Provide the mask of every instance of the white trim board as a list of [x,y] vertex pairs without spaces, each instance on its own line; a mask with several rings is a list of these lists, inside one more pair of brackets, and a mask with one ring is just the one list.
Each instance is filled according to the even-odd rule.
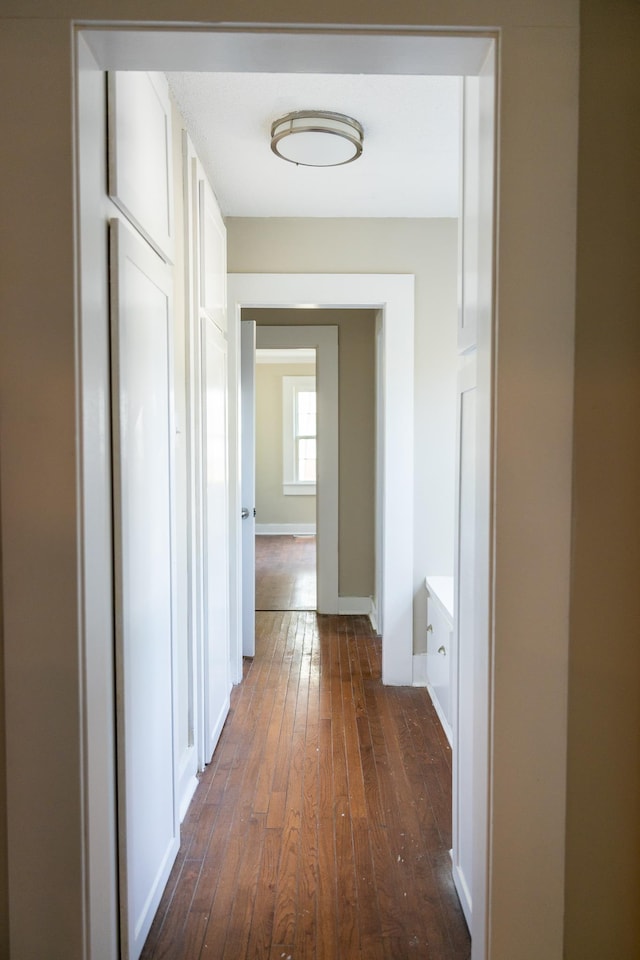
[[377,608],[375,600],[371,597],[371,609],[369,613],[369,618],[372,628],[377,635],[380,634],[378,617]]
[[[382,677],[384,684],[411,685],[413,675],[413,440],[413,408],[414,276],[405,274],[229,274],[228,295],[230,370],[230,405],[238,404],[239,382],[233,379],[236,366],[234,351],[238,351],[241,308],[286,307],[372,308],[381,310],[382,324],[380,367],[383,388],[381,418],[384,481],[380,509],[383,532],[382,597],[376,598],[379,627],[383,634]],[[230,435],[231,486],[238,483],[238,450],[234,437]],[[319,383],[323,374],[319,361],[317,374]],[[319,327],[298,328],[312,330]]]
[[339,597],[338,606],[338,613],[341,615],[365,615],[370,616],[372,611],[372,601],[371,597]]
[[285,364],[291,365],[302,364],[313,364],[315,367],[316,359],[316,354],[315,349],[295,348],[288,349],[286,348],[277,349],[273,348],[256,349],[256,364],[274,364],[278,365]]
[[426,689],[429,695],[434,708],[450,745],[452,745],[453,735],[451,726],[442,712],[438,699],[431,685],[428,680],[428,655],[426,652],[413,655],[413,686]]
[[316,524],[312,523],[266,523],[260,524],[256,523],[255,530],[256,536],[265,535],[315,535],[316,531]]

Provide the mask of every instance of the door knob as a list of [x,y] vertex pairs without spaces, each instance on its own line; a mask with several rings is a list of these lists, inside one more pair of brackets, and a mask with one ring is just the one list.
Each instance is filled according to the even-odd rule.
[[250,512],[249,508],[243,507],[241,513],[242,520],[243,519],[249,518]]

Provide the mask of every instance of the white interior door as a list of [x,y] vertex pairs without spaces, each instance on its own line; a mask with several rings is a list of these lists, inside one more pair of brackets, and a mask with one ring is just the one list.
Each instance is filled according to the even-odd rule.
[[252,657],[255,653],[255,372],[256,322],[252,320],[241,320],[241,492],[242,514],[242,633],[243,655]]
[[179,847],[179,827],[174,775],[172,554],[171,270],[143,240],[118,221],[111,221],[113,462],[116,613],[116,668],[120,888],[122,957],[137,960]]
[[202,462],[204,545],[204,618],[202,687],[204,763],[210,761],[230,706],[229,583],[228,471],[227,466],[227,346],[224,336],[212,320],[205,316],[201,320],[202,391]]

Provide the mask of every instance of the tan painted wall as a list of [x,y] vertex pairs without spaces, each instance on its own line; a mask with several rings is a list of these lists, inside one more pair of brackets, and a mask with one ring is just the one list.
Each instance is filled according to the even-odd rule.
[[565,960],[640,957],[640,262],[640,6],[633,0],[586,0],[582,4],[580,137],[574,467],[574,506],[569,711]]
[[[259,324],[307,324],[338,325],[339,406],[339,597],[370,597],[374,595],[375,559],[374,498],[375,489],[375,311],[369,310],[261,310],[250,311]],[[230,237],[233,232],[234,221],[230,219],[227,223]],[[229,241],[229,255],[236,244]]]
[[287,376],[315,376],[315,364],[291,364],[257,363],[256,368],[256,524],[291,523],[316,523],[316,497],[309,495],[284,495],[282,490],[283,480],[283,426],[282,403],[282,377]]

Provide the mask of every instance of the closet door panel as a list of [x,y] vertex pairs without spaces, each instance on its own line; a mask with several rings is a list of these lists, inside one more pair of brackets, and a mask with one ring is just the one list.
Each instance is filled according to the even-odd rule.
[[116,607],[116,672],[120,886],[123,957],[134,960],[139,956],[179,846],[179,828],[174,780],[174,664],[172,596],[172,504],[171,327],[171,271],[144,242],[118,220],[111,223],[112,307],[112,383],[114,518]]
[[144,236],[164,259],[171,263],[174,255],[173,193],[171,139],[171,110],[166,79],[162,74],[137,72],[115,72],[109,74],[108,87],[109,162],[108,167],[110,196],[136,229]]
[[227,343],[211,320],[203,318],[201,322],[203,456],[202,461],[202,492],[204,535],[204,625],[203,648],[203,686],[205,763],[211,759],[230,706],[229,588],[229,542],[227,446]]

